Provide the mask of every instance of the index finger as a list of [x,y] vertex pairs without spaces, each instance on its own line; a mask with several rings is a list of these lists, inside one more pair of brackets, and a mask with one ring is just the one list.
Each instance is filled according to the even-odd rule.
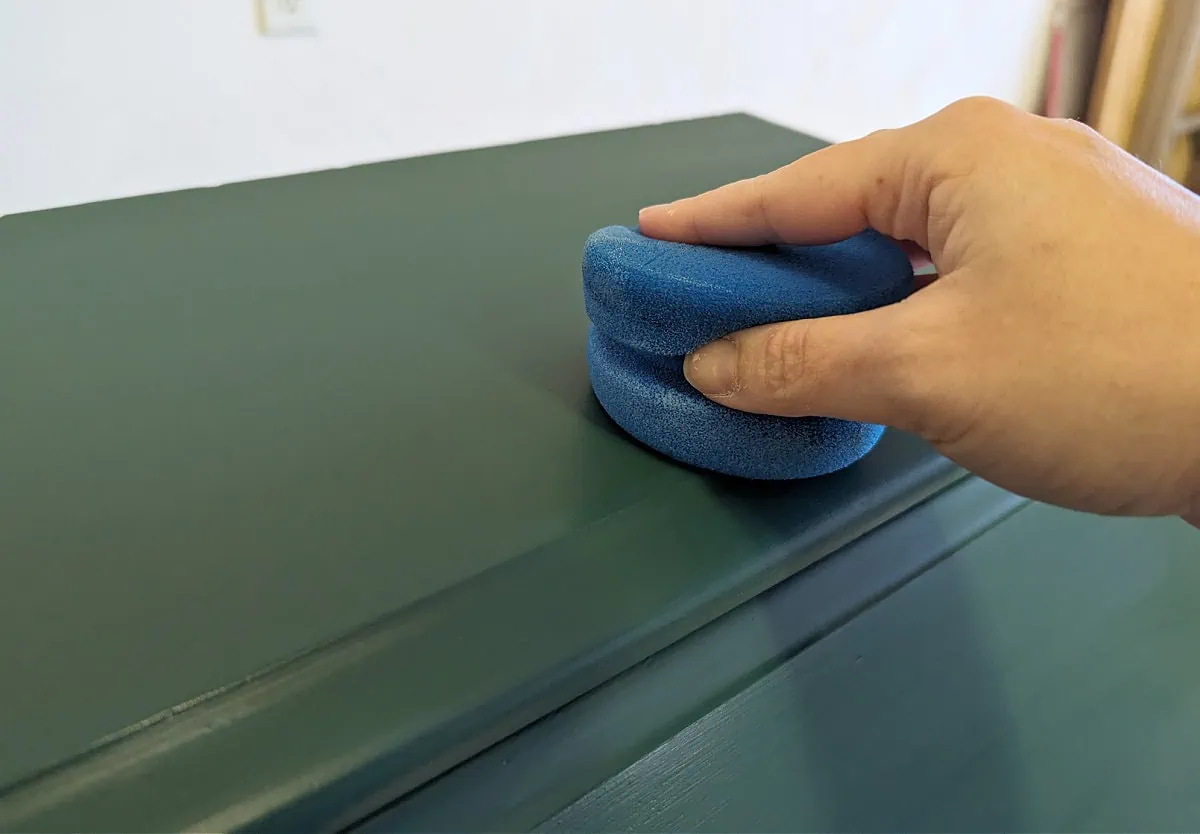
[[928,196],[920,193],[923,177],[912,177],[917,161],[912,153],[911,128],[877,132],[861,139],[827,147],[767,174],[735,182],[693,197],[643,209],[638,218],[641,232],[650,237],[680,242],[732,246],[751,246],[772,243],[819,244],[842,240],[871,227],[884,234],[914,242],[927,249]]

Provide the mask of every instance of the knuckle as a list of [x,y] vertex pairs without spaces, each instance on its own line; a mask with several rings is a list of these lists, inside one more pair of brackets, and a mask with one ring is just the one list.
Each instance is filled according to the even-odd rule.
[[879,177],[867,206],[867,216],[873,227],[883,230],[895,237],[912,240],[920,240],[928,226],[929,200],[938,176],[924,163],[912,157],[904,157],[892,177]]
[[1103,152],[1110,148],[1111,144],[1094,128],[1079,120],[1065,118],[1048,120],[1051,125],[1064,137],[1069,146],[1079,151],[1094,152]]
[[783,238],[775,224],[775,219],[771,203],[771,194],[768,180],[766,175],[761,175],[748,180],[748,186],[751,196],[748,202],[751,211],[764,233],[771,241],[782,242]]
[[1017,111],[1013,106],[993,97],[978,95],[974,95],[957,100],[946,107],[944,112],[949,116],[970,122],[989,121],[1012,117]]
[[1016,134],[1026,133],[1028,126],[1021,123],[1023,119],[1034,118],[1029,114],[1001,100],[983,96],[973,96],[955,101],[938,114],[935,120],[941,123],[941,129],[948,138],[943,144],[945,148],[957,150],[958,155],[976,159],[1002,157],[1011,154]]
[[809,355],[809,342],[810,326],[804,322],[787,322],[768,326],[763,332],[760,349],[752,359],[753,365],[748,371],[747,377],[755,381],[760,394],[770,400],[779,401],[793,398],[799,390],[812,384],[812,368]]
[[1100,138],[1100,134],[1093,127],[1078,119],[1070,118],[1053,118],[1048,120],[1064,131],[1072,135],[1091,140],[1092,139]]
[[879,128],[870,132],[864,137],[864,141],[872,141],[875,145],[883,141],[888,141],[896,137],[898,133],[898,128]]
[[[937,123],[937,131],[927,135],[932,139],[936,136],[940,171],[945,175],[942,179],[960,180],[966,177],[973,177],[979,172],[990,173],[1020,163],[1031,124],[1025,121],[1036,117],[1004,101],[986,96],[972,96],[957,100],[940,111],[931,121]],[[930,185],[930,190],[939,183],[935,182]]]

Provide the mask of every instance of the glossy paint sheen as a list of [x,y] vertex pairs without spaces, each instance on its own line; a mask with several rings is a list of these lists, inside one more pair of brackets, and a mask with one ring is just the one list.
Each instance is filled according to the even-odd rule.
[[540,826],[539,831],[1192,831],[1200,827],[1200,664],[1195,663],[1195,639],[1200,630],[1200,533],[1176,519],[1102,519],[1033,504],[698,719],[631,766]]

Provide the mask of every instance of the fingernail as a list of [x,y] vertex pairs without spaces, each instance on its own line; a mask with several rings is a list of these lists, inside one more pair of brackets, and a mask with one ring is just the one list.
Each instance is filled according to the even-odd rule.
[[712,398],[726,397],[734,393],[737,387],[738,353],[736,345],[730,340],[722,339],[702,347],[685,359],[684,372],[686,380],[704,395]]
[[662,204],[656,204],[642,208],[639,212],[639,218],[650,212],[661,210],[666,208],[671,204],[667,203]]

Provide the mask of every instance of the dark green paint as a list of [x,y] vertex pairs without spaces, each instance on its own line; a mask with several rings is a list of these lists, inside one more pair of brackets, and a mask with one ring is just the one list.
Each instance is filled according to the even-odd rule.
[[[529,828],[599,782],[587,797],[543,823],[552,829],[1196,830],[1200,817],[1192,776],[1200,770],[1200,670],[1194,657],[1200,537],[1177,522],[1103,520],[1032,507],[887,597],[886,593],[1013,507],[908,436],[893,433],[859,466],[813,483],[760,485],[713,478],[674,465],[630,443],[600,413],[586,385],[578,262],[582,240],[594,227],[631,220],[637,207],[779,166],[821,143],[747,117],[736,116],[462,153],[0,218],[0,785],[0,830],[317,830],[349,825],[377,812],[371,828]],[[557,749],[568,764],[518,797],[503,791],[505,749],[525,768]],[[682,698],[644,699],[659,683],[697,681],[723,645],[740,660]],[[851,541],[856,544],[751,605],[740,605]],[[754,640],[767,610],[790,623],[787,637]],[[929,504],[881,525],[956,481]],[[940,521],[935,508],[953,506],[962,516]]]
[[745,686],[842,625],[1024,505],[1025,501],[977,478],[967,478],[867,534],[610,681],[407,796],[356,829],[356,834],[390,834],[394,832],[471,832],[528,831],[602,781],[631,764]]
[[[161,195],[0,218],[0,670],[0,784],[26,779],[0,796],[0,829],[175,830],[190,826],[298,830],[340,824],[371,810],[571,699],[962,476],[912,437],[893,434],[861,464],[817,483],[758,485],[711,478],[672,464],[630,443],[597,409],[586,381],[578,256],[585,235],[598,226],[630,220],[639,206],[762,172],[821,144],[746,116],[733,116]],[[79,757],[89,745],[132,726],[121,738]]]
[[1178,520],[1103,520],[1036,505],[1018,514],[704,716],[540,827],[546,831],[1200,831],[1200,663],[1196,662],[1200,619],[1200,534]]

